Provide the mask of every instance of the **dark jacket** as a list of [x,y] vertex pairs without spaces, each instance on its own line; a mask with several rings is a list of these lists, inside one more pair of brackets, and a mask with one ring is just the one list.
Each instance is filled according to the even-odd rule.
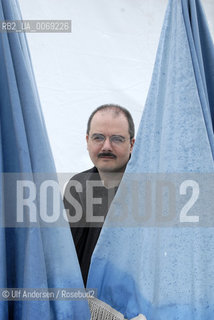
[[[71,179],[67,185],[64,196],[64,205],[68,215],[72,217],[77,216],[77,208],[79,203],[81,206],[82,216],[78,222],[70,223],[70,226],[77,253],[84,282],[86,286],[91,257],[100,234],[104,220],[107,214],[110,205],[117,190],[117,187],[109,189],[106,188],[102,185],[99,174],[96,167],[93,168],[78,174],[71,178]],[[90,214],[94,220],[103,220],[103,222],[89,222]]]

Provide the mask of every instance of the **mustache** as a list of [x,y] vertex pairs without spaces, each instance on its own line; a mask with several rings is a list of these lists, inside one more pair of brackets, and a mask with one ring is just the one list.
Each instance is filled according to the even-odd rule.
[[114,153],[108,152],[103,153],[105,152],[101,153],[99,153],[98,156],[98,158],[107,157],[111,157],[116,158],[116,155],[112,154]]

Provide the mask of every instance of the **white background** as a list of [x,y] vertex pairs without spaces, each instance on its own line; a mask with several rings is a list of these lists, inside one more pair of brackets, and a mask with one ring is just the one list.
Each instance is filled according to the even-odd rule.
[[[157,47],[168,0],[19,0],[23,19],[54,19],[58,20],[63,19],[72,20],[72,33],[28,33],[27,36],[43,112],[56,166],[58,172],[78,172],[93,167],[86,150],[85,134],[88,117],[95,108],[104,103],[117,103],[129,109],[133,116],[137,130],[142,113],[150,83]],[[214,38],[214,0],[201,0],[206,13],[211,32]]]

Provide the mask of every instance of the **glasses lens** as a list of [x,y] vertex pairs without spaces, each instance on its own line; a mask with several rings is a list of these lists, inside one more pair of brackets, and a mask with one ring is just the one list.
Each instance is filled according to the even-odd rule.
[[120,144],[124,142],[125,140],[125,138],[123,136],[115,135],[110,137],[110,141],[115,144]]
[[[100,134],[93,134],[91,138],[94,143],[98,144],[105,143],[103,142],[107,139],[106,138],[104,135]],[[120,144],[124,143],[125,139],[126,140],[123,136],[118,135],[114,135],[109,138],[111,143],[116,144]]]
[[92,141],[99,144],[99,143],[103,143],[105,139],[105,136],[104,136],[100,134],[94,134],[92,137]]

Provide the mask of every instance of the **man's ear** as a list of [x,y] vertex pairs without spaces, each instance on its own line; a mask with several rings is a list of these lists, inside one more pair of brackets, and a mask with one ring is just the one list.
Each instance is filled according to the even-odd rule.
[[87,133],[86,136],[87,149],[88,151],[88,145],[89,135]]
[[134,137],[132,140],[131,138],[130,147],[130,153],[132,153],[133,148],[135,141]]

